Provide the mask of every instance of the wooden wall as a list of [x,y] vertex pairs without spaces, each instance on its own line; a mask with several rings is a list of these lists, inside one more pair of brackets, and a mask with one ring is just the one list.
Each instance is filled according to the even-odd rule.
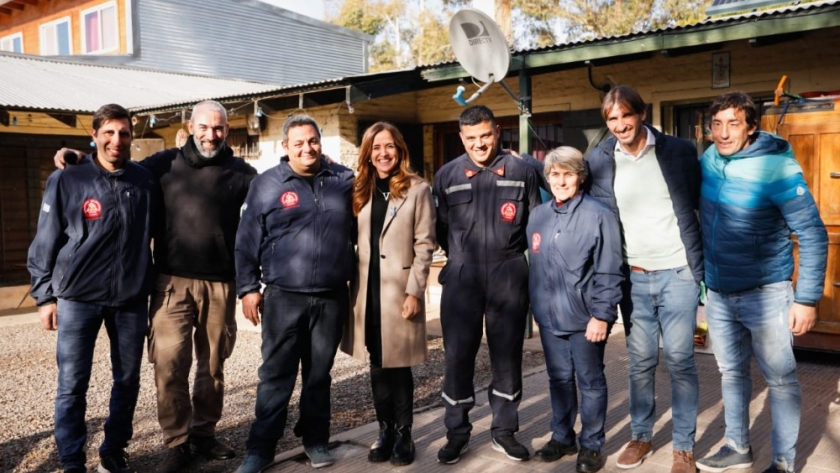
[[[23,40],[23,49],[24,54],[40,55],[40,26],[69,15],[71,22],[71,32],[73,39],[73,55],[82,55],[82,35],[81,12],[95,6],[106,3],[112,0],[53,0],[49,2],[38,2],[38,5],[28,5],[21,11],[14,10],[11,16],[0,15],[0,37],[22,32]],[[130,18],[127,18],[128,4],[132,0],[113,0],[116,5],[119,24],[119,46],[118,50],[108,54],[130,54],[127,48],[129,42],[127,38],[129,27]]]

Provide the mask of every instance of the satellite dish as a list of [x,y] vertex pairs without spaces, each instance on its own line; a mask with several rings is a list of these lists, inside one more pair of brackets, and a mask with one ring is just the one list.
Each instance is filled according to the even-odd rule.
[[463,99],[464,87],[459,85],[458,91],[453,97],[460,105],[465,105],[478,97],[494,82],[501,82],[505,77],[509,69],[511,56],[509,46],[503,33],[494,20],[484,13],[475,9],[466,8],[455,13],[449,25],[450,43],[458,61],[465,70],[477,80],[486,83],[468,99]]

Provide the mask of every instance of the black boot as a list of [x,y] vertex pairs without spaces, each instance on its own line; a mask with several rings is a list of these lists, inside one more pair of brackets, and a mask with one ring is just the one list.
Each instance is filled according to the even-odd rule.
[[387,461],[391,458],[391,454],[394,443],[394,430],[391,423],[379,421],[380,430],[379,439],[374,443],[369,452],[368,459],[371,462],[383,462]]
[[393,450],[391,456],[390,463],[395,466],[409,465],[414,461],[415,455],[415,446],[411,436],[411,426],[397,426],[395,432],[395,438],[393,446]]

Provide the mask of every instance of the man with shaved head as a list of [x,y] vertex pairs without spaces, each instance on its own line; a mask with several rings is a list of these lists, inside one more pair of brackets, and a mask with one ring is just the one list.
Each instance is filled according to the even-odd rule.
[[[158,417],[169,453],[157,469],[159,473],[183,472],[195,453],[211,459],[229,459],[235,456],[234,450],[215,439],[215,427],[222,414],[224,385],[223,364],[232,352],[236,338],[234,244],[242,206],[256,171],[226,145],[228,126],[226,109],[218,102],[204,101],[194,106],[188,126],[190,135],[183,147],[159,152],[139,162],[159,179],[164,194],[165,230],[155,238],[154,256],[158,277],[150,305],[149,359],[154,364],[158,403]],[[197,367],[191,397],[189,381],[194,349]],[[61,168],[60,156],[64,149],[55,158]]]

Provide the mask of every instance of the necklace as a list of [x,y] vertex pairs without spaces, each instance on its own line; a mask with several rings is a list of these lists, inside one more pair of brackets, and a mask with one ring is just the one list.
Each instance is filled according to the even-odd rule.
[[377,191],[381,194],[386,201],[389,199],[390,193],[391,192],[384,192],[377,187],[375,187]]

